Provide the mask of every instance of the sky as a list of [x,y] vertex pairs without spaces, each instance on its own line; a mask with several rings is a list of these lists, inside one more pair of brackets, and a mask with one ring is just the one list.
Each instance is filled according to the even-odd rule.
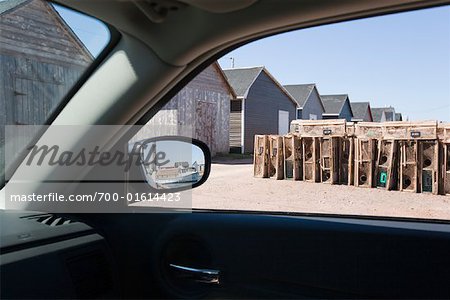
[[[191,166],[195,161],[199,164],[205,164],[205,156],[202,150],[197,146],[189,142],[177,141],[169,140],[171,141],[160,141],[156,142],[156,152],[164,152],[165,158],[160,160],[160,162],[170,160],[166,166],[173,166],[175,162],[188,162]],[[150,155],[149,157],[147,152],[151,150],[151,143],[145,150],[144,155],[151,160]]]
[[[231,56],[234,60],[235,67],[264,66],[282,84],[316,83],[320,94],[348,94],[351,102],[370,101],[372,107],[394,106],[396,110],[412,120],[436,120],[450,122],[450,6],[436,8],[378,17],[310,28],[277,35],[248,44],[224,56],[219,62],[223,68],[231,68]],[[57,10],[95,57],[109,41],[109,32],[102,23],[57,6]]]
[[94,18],[78,13],[55,4],[53,5],[60,15],[66,22],[71,28],[95,58],[98,56],[108,43],[110,39],[110,34],[108,28],[101,22]]
[[236,67],[263,66],[282,84],[316,83],[320,94],[349,94],[350,101],[370,101],[372,107],[394,106],[396,111],[408,116],[410,120],[429,120],[450,121],[450,6],[443,7],[328,25],[281,34],[260,40],[244,46],[224,56],[219,62],[223,68],[231,68],[231,56]]

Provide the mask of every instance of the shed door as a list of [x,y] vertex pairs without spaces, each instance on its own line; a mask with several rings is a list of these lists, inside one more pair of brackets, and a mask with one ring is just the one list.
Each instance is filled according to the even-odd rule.
[[215,154],[215,150],[213,146],[214,142],[213,137],[214,139],[214,128],[216,121],[217,104],[203,101],[197,101],[196,113],[196,117],[195,122],[196,122],[195,131],[195,138],[196,138],[208,145],[210,150],[213,155]]
[[279,110],[278,113],[278,134],[280,135],[284,135],[288,133],[289,131],[289,112],[287,111]]

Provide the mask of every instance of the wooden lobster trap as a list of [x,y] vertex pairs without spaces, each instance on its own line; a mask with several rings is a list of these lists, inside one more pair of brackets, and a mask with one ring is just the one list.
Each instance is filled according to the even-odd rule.
[[291,122],[291,128],[301,135],[303,139],[307,139],[304,155],[312,155],[309,160],[304,156],[304,160],[305,168],[304,167],[305,180],[336,184],[340,182],[341,164],[341,141],[346,135],[346,120],[342,119],[334,120],[295,120]]
[[419,192],[426,192],[436,194],[438,194],[439,177],[439,144],[438,140],[430,141],[432,140],[427,140],[423,141],[419,141],[419,177],[418,175],[419,183]]
[[297,134],[288,134],[283,137],[284,157],[284,178],[292,180],[303,180],[303,156],[302,141],[301,137]]
[[418,174],[419,170],[418,165],[418,142],[415,140],[403,140],[399,142],[400,153],[399,166],[399,190],[402,191],[418,192]]
[[340,169],[339,180],[340,184],[350,185],[354,185],[354,158],[355,154],[354,147],[355,139],[352,137],[345,138],[341,138],[340,143],[340,151],[339,155],[340,159]]
[[283,137],[276,135],[268,135],[269,151],[269,157],[268,172],[268,176],[275,179],[280,180],[284,178],[284,165],[283,142]]
[[255,135],[254,142],[254,177],[263,178],[268,178],[269,153],[269,140],[267,135]]
[[382,140],[382,127],[381,123],[361,122],[355,124],[354,159],[355,168],[354,177],[354,185],[358,187],[366,187],[370,188],[374,186],[375,171],[375,167],[377,160],[377,152],[378,140]]
[[340,162],[339,160],[340,148],[339,150],[340,142],[340,137],[325,137],[319,139],[320,145],[320,181],[324,183],[328,183],[335,184],[339,183]]
[[436,121],[425,121],[423,122],[387,122],[383,124],[383,139],[396,140],[400,142],[400,158],[399,171],[400,175],[398,185],[400,190],[420,192],[429,192],[434,194],[438,194],[440,178],[439,173],[440,168],[439,157],[438,127]]
[[346,127],[346,138],[342,140],[341,147],[340,146],[341,152],[340,156],[341,158],[341,165],[340,184],[354,185],[354,176],[355,166],[354,162],[355,158],[355,122],[347,122]]
[[441,147],[442,151],[441,171],[442,176],[441,177],[441,194],[445,194],[450,195],[450,124],[442,124],[439,126],[442,130],[442,133],[440,137]]
[[397,162],[398,158],[398,141],[394,140],[378,140],[378,150],[376,168],[376,188],[383,188],[387,190],[391,190],[397,188],[398,172],[398,166]]
[[355,141],[355,166],[354,181],[354,185],[358,187],[367,187],[369,188],[373,187],[374,175],[374,169],[376,157],[376,150],[377,140],[373,139],[363,139],[357,138]]

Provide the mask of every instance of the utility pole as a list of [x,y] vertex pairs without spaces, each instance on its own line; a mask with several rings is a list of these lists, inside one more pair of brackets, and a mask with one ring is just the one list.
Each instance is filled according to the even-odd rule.
[[231,57],[229,58],[231,62],[231,68],[234,68],[235,64],[235,60],[234,57]]

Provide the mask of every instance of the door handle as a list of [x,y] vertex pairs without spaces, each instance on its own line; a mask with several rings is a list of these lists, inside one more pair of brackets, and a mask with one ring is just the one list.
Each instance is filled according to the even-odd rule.
[[169,264],[170,267],[175,271],[184,276],[197,282],[209,284],[220,284],[220,270],[204,269],[196,268],[184,266],[173,264]]

